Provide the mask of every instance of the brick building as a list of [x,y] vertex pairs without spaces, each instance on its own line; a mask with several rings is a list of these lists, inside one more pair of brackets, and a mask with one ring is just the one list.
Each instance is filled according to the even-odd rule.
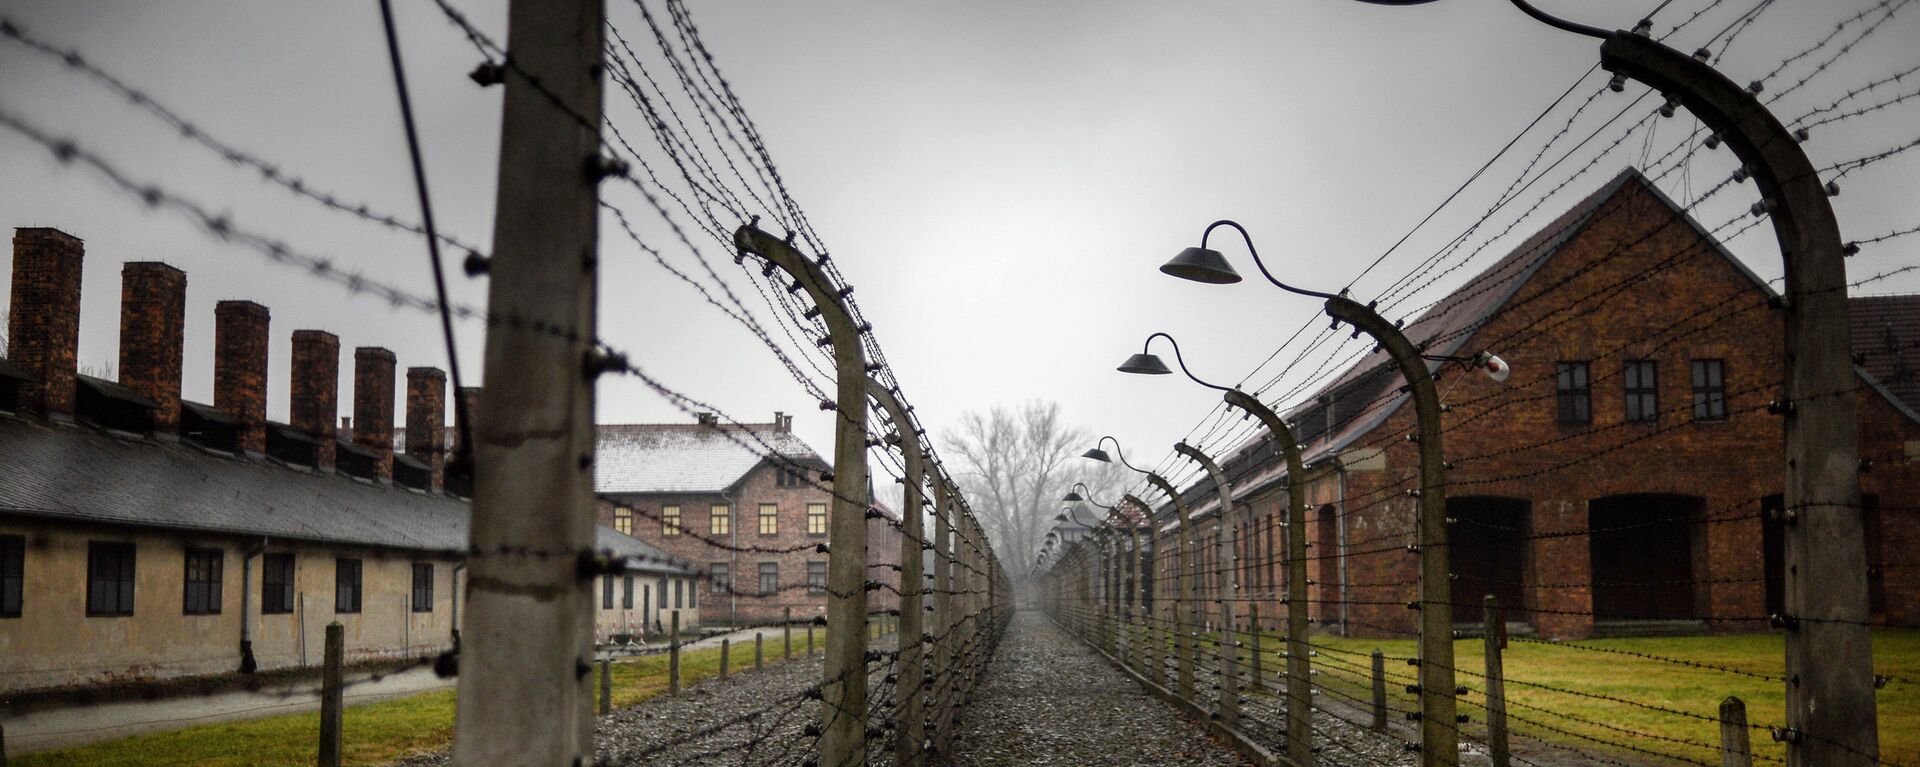
[[[421,431],[400,453],[395,450],[396,360],[391,351],[365,346],[354,353],[353,417],[337,428],[340,339],[321,330],[294,330],[288,424],[267,421],[269,310],[249,301],[217,304],[213,405],[182,399],[182,349],[188,275],[163,263],[137,262],[123,266],[118,381],[82,375],[76,369],[84,246],[77,237],[52,229],[26,228],[15,233],[8,353],[0,362],[0,692],[319,664],[327,623],[343,624],[349,661],[431,655],[454,645],[462,607],[469,513],[466,501],[444,489],[446,441],[429,438],[445,425],[446,377],[432,367],[407,370],[406,427]],[[599,544],[644,576],[689,581],[694,572],[651,547],[603,528]],[[601,612],[602,636],[613,633],[617,613]]]
[[[1451,367],[1440,372],[1447,475],[1456,622],[1478,622],[1482,595],[1493,592],[1508,609],[1511,630],[1562,638],[1631,633],[1765,630],[1765,616],[1780,610],[1781,530],[1765,510],[1779,506],[1783,483],[1781,417],[1767,412],[1783,381],[1782,318],[1778,296],[1636,170],[1628,169],[1405,327],[1407,336],[1437,355],[1498,354],[1512,365],[1504,384]],[[1265,431],[1220,458],[1234,483],[1240,590],[1277,623],[1283,619],[1286,492],[1305,493],[1312,614],[1318,624],[1363,636],[1414,632],[1417,556],[1412,553],[1417,462],[1413,408],[1383,351],[1363,357],[1305,404],[1285,413],[1304,449],[1307,477],[1291,478]],[[1920,389],[1914,377],[1920,337],[1920,295],[1852,300],[1861,455],[1872,463],[1862,476],[1873,620],[1920,626],[1920,570],[1880,567],[1886,555],[1920,546]],[[1202,478],[1184,492],[1208,541],[1217,505],[1212,482]],[[1157,571],[1170,574],[1172,545],[1161,545]],[[1203,548],[1199,567],[1209,573],[1219,557]],[[1203,579],[1201,595],[1215,597],[1212,579]],[[1169,530],[1170,503],[1156,512]]]
[[[777,412],[772,423],[723,424],[710,414],[701,414],[695,423],[602,425],[598,427],[595,485],[602,498],[600,522],[654,545],[706,573],[700,593],[683,595],[686,601],[701,600],[709,621],[755,623],[778,619],[788,607],[797,619],[825,615],[828,555],[815,548],[827,542],[833,503],[828,462],[791,432],[791,416]],[[872,500],[869,491],[868,558],[873,581],[892,585],[869,590],[869,612],[897,607],[898,557],[900,541],[896,515]],[[658,592],[642,597],[658,605],[670,595]]]

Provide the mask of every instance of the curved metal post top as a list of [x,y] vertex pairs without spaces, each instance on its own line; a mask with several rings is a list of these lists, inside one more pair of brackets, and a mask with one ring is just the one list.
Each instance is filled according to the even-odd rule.
[[1124,466],[1136,472],[1146,473],[1146,470],[1141,469],[1133,465],[1125,459],[1121,446],[1117,439],[1113,437],[1103,435],[1096,444],[1096,450],[1107,442],[1112,441],[1115,446],[1113,456]]
[[1253,244],[1250,236],[1243,226],[1234,221],[1223,219],[1211,223],[1203,233],[1201,248],[1205,250],[1208,238],[1213,230],[1222,226],[1228,226],[1239,232],[1248,248],[1250,254],[1261,274],[1274,285],[1287,291],[1302,295],[1323,298],[1333,298],[1335,295],[1291,286],[1279,280],[1268,271]]

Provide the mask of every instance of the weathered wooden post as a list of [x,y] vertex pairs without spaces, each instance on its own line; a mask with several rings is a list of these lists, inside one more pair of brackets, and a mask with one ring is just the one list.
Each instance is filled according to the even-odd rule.
[[1749,739],[1750,735],[1744,702],[1737,697],[1729,696],[1720,704],[1721,767],[1752,767],[1752,757]]
[[680,672],[681,648],[679,639],[680,619],[679,610],[671,612],[671,622],[669,632],[669,694],[678,694],[681,690],[681,676]]
[[599,690],[598,713],[602,715],[610,714],[612,697],[611,672],[611,658],[603,658],[598,661],[599,680]]
[[721,680],[727,679],[729,674],[730,648],[730,640],[723,637],[720,647],[719,676]]
[[754,669],[762,669],[764,664],[763,641],[763,634],[757,631],[754,636]]
[[1387,732],[1387,699],[1383,652],[1377,648],[1371,655],[1372,697],[1372,729],[1377,732]]
[[790,660],[792,655],[793,648],[791,614],[791,607],[783,608],[783,623],[782,621],[784,650],[783,660]]
[[836,435],[833,468],[833,507],[829,520],[829,555],[827,623],[828,646],[822,673],[820,764],[830,765],[861,764],[867,761],[866,738],[867,700],[866,653],[869,642],[864,628],[867,602],[865,584],[868,580],[866,503],[861,502],[868,490],[867,444],[868,406],[867,367],[863,337],[872,327],[854,322],[845,302],[853,287],[836,283],[822,267],[826,260],[806,257],[781,238],[757,229],[751,222],[735,231],[735,243],[742,255],[755,254],[788,273],[808,293],[825,325],[834,354],[836,397],[830,408],[836,411]]
[[1486,680],[1487,742],[1493,767],[1509,767],[1510,763],[1502,656],[1506,641],[1504,618],[1501,614],[1497,598],[1491,594],[1484,596],[1483,609],[1483,635]]
[[[319,767],[340,767],[343,736],[343,669],[344,637],[342,624],[333,621],[326,626],[318,760]],[[0,762],[4,762],[4,757],[0,757]]]

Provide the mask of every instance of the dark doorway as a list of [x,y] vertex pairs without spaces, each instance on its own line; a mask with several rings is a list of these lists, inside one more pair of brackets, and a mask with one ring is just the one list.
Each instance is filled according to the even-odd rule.
[[1447,498],[1447,515],[1455,521],[1449,528],[1450,569],[1454,576],[1451,587],[1451,600],[1454,604],[1453,616],[1456,623],[1476,623],[1482,621],[1484,596],[1493,594],[1510,617],[1526,615],[1513,609],[1523,606],[1526,539],[1530,530],[1530,502],[1522,499],[1481,496]]
[[1594,499],[1588,502],[1591,548],[1593,609],[1596,620],[1682,620],[1695,618],[1693,547],[1695,527],[1704,510],[1704,498],[1674,494],[1632,494]]

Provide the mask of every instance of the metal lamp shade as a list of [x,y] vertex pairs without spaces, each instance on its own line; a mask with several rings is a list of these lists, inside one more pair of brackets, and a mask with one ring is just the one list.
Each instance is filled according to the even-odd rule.
[[1171,371],[1157,355],[1146,353],[1137,353],[1132,355],[1121,365],[1116,369],[1120,372],[1135,374],[1156,375],[1170,375]]
[[[1084,452],[1081,457],[1091,459],[1102,462],[1111,462],[1110,456],[1101,449],[1097,447]],[[1078,498],[1071,498],[1067,500],[1078,500]]]
[[1219,251],[1200,247],[1190,247],[1183,250],[1174,258],[1159,268],[1163,273],[1184,279],[1209,284],[1229,284],[1241,281],[1241,277]]
[[1076,490],[1071,490],[1060,499],[1064,502],[1081,502],[1085,500]]

